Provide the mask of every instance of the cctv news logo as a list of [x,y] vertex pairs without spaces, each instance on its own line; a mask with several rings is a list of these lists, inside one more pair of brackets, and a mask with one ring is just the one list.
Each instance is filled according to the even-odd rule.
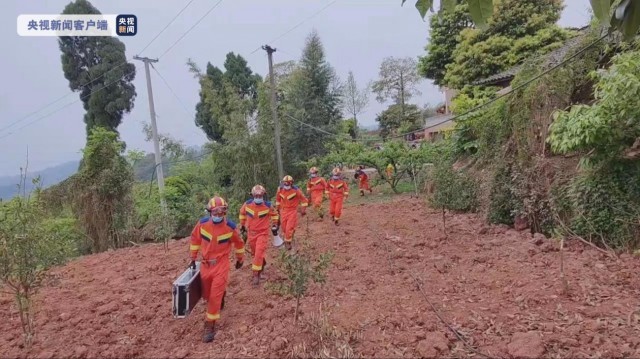
[[56,14],[30,14],[26,15],[19,15],[17,19],[17,31],[19,36],[135,36],[138,31],[138,20],[136,16],[131,14],[118,15],[100,14],[66,15]]

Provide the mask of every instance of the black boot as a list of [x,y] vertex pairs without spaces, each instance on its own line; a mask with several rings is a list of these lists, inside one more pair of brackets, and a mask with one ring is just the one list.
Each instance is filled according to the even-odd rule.
[[360,190],[361,196],[364,196],[364,190]]
[[203,341],[204,343],[208,343],[214,340],[216,332],[216,322],[210,322],[206,321],[205,324],[203,336]]

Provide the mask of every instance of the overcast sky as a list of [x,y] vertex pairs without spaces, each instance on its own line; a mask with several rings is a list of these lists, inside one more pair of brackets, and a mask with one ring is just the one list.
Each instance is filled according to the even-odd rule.
[[[351,69],[361,86],[377,77],[379,65],[386,56],[423,56],[428,34],[428,22],[421,20],[411,1],[400,8],[400,0],[338,0],[316,16],[304,22],[332,0],[223,0],[221,4],[156,64],[157,69],[177,94],[177,99],[155,72],[151,72],[159,132],[167,133],[189,145],[202,145],[207,139],[193,122],[199,89],[198,83],[189,73],[184,62],[191,56],[203,69],[207,61],[222,67],[226,52],[233,51],[244,56],[253,70],[264,76],[268,69],[266,53],[262,50],[251,53],[260,46],[267,43],[278,49],[273,58],[277,62],[298,59],[306,37],[313,28],[317,30],[324,45],[327,58],[343,80]],[[17,35],[16,20],[19,14],[56,14],[62,11],[69,0],[1,0],[0,5],[0,48],[4,50],[0,76],[4,85],[0,88],[0,130],[17,120],[21,121],[0,133],[0,176],[17,174],[25,162],[28,147],[30,170],[34,171],[79,158],[85,142],[82,104],[78,100],[78,94],[70,91],[61,69],[60,54],[56,37],[21,37]],[[91,0],[103,14],[136,14],[140,24],[136,37],[119,37],[125,43],[128,59],[137,54],[183,7],[189,0]],[[152,144],[144,141],[141,123],[150,119],[143,63],[134,60],[138,69],[135,84],[138,96],[133,111],[125,116],[119,130],[129,149],[153,150]],[[141,55],[154,58],[160,56],[214,4],[214,0],[195,0],[168,29]],[[589,0],[565,0],[566,6],[561,21],[562,26],[581,26],[587,24],[590,14]],[[426,80],[421,86],[422,96],[412,100],[419,105],[440,103],[443,96]],[[376,114],[386,108],[371,96],[370,106],[361,117],[363,125],[372,125]],[[70,95],[48,107],[44,107],[66,94]],[[303,21],[302,25],[289,32],[296,25]],[[39,112],[26,118],[31,112]]]

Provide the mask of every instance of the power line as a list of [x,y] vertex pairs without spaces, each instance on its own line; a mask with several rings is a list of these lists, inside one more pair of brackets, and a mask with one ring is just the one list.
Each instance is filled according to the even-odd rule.
[[[30,113],[24,116],[4,127],[0,128],[0,132],[2,132],[38,113],[49,107],[76,93],[72,91],[67,94],[53,101],[46,105],[41,107],[37,110]],[[182,9],[144,48],[139,52],[141,53],[145,50],[173,23],[177,18],[194,0],[190,0]],[[81,88],[88,86],[97,81],[101,79],[108,74],[119,68],[128,64],[126,60],[121,63],[110,69],[101,75],[85,84],[82,85]],[[60,109],[57,110],[50,113],[51,114],[59,111]],[[35,121],[31,123],[38,122]],[[76,103],[77,101],[72,102]],[[64,108],[69,107],[65,106]],[[40,119],[48,116],[45,116]],[[2,138],[7,136],[3,136]]]
[[432,125],[424,127],[423,128],[406,133],[388,137],[389,138],[397,138],[402,137],[426,130],[457,119],[467,115],[498,101],[498,100],[511,95],[516,91],[521,89],[527,86],[550,73],[574,60],[578,56],[597,44],[609,35],[605,34],[585,47],[566,59],[546,70],[536,76],[513,88],[508,92],[475,107],[463,113],[444,120]]
[[223,0],[220,0],[216,3],[195,23],[179,38],[164,52],[157,58],[161,58],[172,49],[190,32],[219,5]]
[[[269,43],[273,43],[278,40],[290,33],[302,25],[306,22],[317,16],[332,5],[338,1],[339,0],[333,0],[322,8],[314,13],[310,16],[296,25],[289,29],[279,36],[269,41]],[[249,54],[253,54],[261,49],[261,46],[260,46]]]
[[170,85],[168,82],[152,64],[150,65],[153,69],[161,79],[173,95],[180,104],[187,114],[191,115],[187,107]]
[[137,54],[140,55],[159,37],[182,13],[183,12],[196,0],[190,0],[172,19],[152,40]]

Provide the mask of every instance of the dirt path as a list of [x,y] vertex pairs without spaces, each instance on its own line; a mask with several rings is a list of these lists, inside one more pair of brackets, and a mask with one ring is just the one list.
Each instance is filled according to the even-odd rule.
[[[112,357],[243,357],[332,356],[397,357],[470,356],[474,354],[438,319],[427,298],[447,323],[478,351],[496,357],[640,357],[640,311],[640,297],[639,260],[628,256],[616,261],[574,242],[565,250],[565,268],[570,291],[563,296],[559,275],[559,252],[550,240],[534,244],[530,235],[499,227],[486,227],[473,215],[450,215],[447,220],[449,236],[445,238],[441,229],[441,213],[429,210],[421,200],[398,196],[393,202],[348,206],[340,227],[310,219],[309,230],[315,251],[334,250],[335,256],[325,287],[313,286],[302,303],[300,324],[293,324],[294,302],[261,288],[250,287],[250,265],[232,273],[220,331],[213,344],[200,343],[204,307],[198,305],[194,314],[180,321],[171,317],[170,284],[187,264],[187,240],[173,242],[166,253],[160,245],[149,245],[80,258],[52,271],[52,278],[38,296],[38,340],[30,350],[22,349],[19,319],[11,298],[0,294],[0,309],[9,319],[0,321],[0,357],[79,358]],[[270,281],[278,280],[280,274],[269,264],[265,271]],[[304,237],[307,223],[303,219],[298,235]]]

